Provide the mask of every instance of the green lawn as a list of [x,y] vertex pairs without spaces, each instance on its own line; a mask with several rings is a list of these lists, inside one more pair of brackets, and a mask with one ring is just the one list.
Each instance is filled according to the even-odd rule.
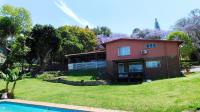
[[73,81],[82,81],[80,80],[89,81],[93,81],[94,79],[93,75],[94,77],[96,73],[96,71],[94,70],[89,70],[85,71],[84,72],[82,71],[78,71],[66,73],[64,75],[66,76],[64,76],[66,80]]
[[[124,110],[140,112],[145,111],[169,111],[167,112],[177,111],[178,112],[183,110],[194,109],[200,107],[200,73],[196,73],[186,77],[180,78],[162,80],[149,83],[145,83],[137,85],[114,85],[92,86],[73,86],[61,84],[47,82],[37,79],[26,79],[22,80],[17,83],[16,94],[17,98],[19,99],[37,101],[50,102],[57,103],[78,105],[104,108]],[[4,85],[3,81],[0,81],[0,89],[3,89]]]

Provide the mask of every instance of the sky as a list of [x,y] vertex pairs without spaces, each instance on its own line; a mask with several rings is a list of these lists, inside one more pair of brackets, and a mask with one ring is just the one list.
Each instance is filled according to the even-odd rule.
[[190,11],[196,8],[200,8],[200,0],[0,0],[0,5],[9,4],[18,7],[23,7],[30,11],[33,23],[34,24],[49,24],[53,25],[57,27],[65,25],[77,25],[83,27],[87,25],[91,28],[98,26],[107,26],[115,33],[131,34],[131,33],[134,28],[149,29],[154,29],[154,23],[156,17],[159,23],[162,30],[170,30],[177,20],[184,17],[187,17]]

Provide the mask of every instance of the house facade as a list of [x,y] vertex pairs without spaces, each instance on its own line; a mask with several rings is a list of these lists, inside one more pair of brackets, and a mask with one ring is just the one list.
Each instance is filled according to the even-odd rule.
[[[179,49],[179,45],[183,42],[179,41],[155,40],[134,39],[126,38],[121,38],[119,39],[114,40],[104,43],[103,45],[105,48],[105,50],[101,52],[97,52],[101,54],[98,54],[93,52],[93,56],[94,55],[92,60],[88,60],[88,62],[97,62],[96,64],[96,68],[101,68],[102,67],[106,68],[107,73],[113,76],[114,78],[119,79],[132,79],[130,78],[137,79],[153,79],[151,80],[158,79],[176,77],[180,76],[180,64],[179,60],[180,56]],[[100,60],[107,63],[103,65],[105,66],[100,66],[98,67],[98,58],[95,59],[94,56],[105,55]],[[83,55],[78,55],[76,56],[85,57],[89,57],[90,53],[86,53]],[[82,66],[86,67],[88,65],[84,65],[84,61]],[[80,59],[79,57],[79,61],[80,63]],[[70,61],[69,64],[70,66]],[[95,63],[93,66],[94,67]]]

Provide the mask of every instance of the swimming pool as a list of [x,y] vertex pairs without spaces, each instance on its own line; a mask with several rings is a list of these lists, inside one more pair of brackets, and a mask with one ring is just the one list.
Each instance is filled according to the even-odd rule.
[[4,102],[0,102],[0,112],[82,112],[84,111],[76,110],[64,109],[53,107],[43,106],[28,104],[18,103],[3,101]]

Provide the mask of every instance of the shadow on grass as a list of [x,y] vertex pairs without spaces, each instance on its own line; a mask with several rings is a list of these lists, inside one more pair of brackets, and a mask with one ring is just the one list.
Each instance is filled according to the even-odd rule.
[[119,82],[114,82],[102,80],[86,81],[83,80],[79,81],[71,81],[63,79],[55,79],[53,80],[43,80],[45,81],[53,83],[59,83],[68,85],[77,86],[95,86],[104,85],[117,86],[121,86],[125,85],[123,86],[129,85],[133,85],[142,84],[143,82],[144,81],[140,81],[136,80],[138,81],[126,82],[121,81]]
[[82,76],[94,76],[99,72],[96,70],[85,70],[83,71],[70,71],[63,73],[65,77],[66,76],[73,76],[77,77]]
[[111,86],[122,86],[125,85],[123,86],[130,85],[138,85],[143,83],[143,80],[141,79],[127,79],[123,80],[120,80],[110,83]]
[[55,83],[60,83],[68,85],[77,86],[95,86],[104,85],[108,85],[109,83],[105,81],[101,80],[89,81],[80,80],[82,81],[72,81],[61,79],[56,79],[52,80],[46,80],[44,81]]

